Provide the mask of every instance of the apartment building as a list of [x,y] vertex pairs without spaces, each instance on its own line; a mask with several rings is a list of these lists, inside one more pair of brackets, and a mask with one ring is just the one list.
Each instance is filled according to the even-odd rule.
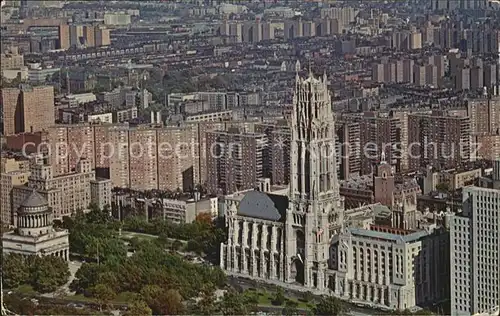
[[67,28],[67,35],[68,39],[64,41],[69,44],[67,48],[71,46],[82,47],[93,47],[110,46],[110,30],[106,28],[101,25],[68,25],[64,27]]
[[439,185],[443,185],[447,187],[449,191],[454,191],[474,184],[482,175],[482,170],[481,168],[470,170],[451,169],[449,170],[435,171],[432,167],[428,167],[424,174],[423,181],[423,193],[428,194],[432,192],[432,191],[436,191]]
[[367,112],[364,117],[358,120],[360,127],[360,149],[362,149],[361,156],[361,174],[370,174],[375,163],[380,160],[382,152],[384,152],[387,162],[395,166],[400,171],[400,153],[401,149],[396,145],[401,142],[400,125],[400,119],[376,112]]
[[340,157],[340,179],[343,180],[347,179],[352,175],[359,175],[361,170],[361,137],[360,122],[345,122],[341,121],[336,123],[337,130],[338,142],[341,147]]
[[263,164],[264,148],[268,141],[265,134],[249,133],[242,133],[236,128],[232,128],[227,131],[217,131],[207,132],[207,157],[208,182],[207,190],[212,194],[227,194],[255,187],[258,179],[263,177]]
[[158,144],[158,171],[161,175],[158,180],[158,189],[163,190],[175,190],[179,188],[184,191],[189,191],[193,189],[200,177],[199,172],[199,168],[196,159],[199,155],[198,136],[197,125],[193,124],[176,127],[165,127],[157,131]]
[[28,167],[16,160],[12,159],[6,159],[5,164],[2,160],[2,169],[0,173],[0,196],[1,220],[3,225],[13,225],[13,216],[16,210],[17,209],[13,209],[12,200],[12,191],[14,187],[24,185],[27,183],[30,175],[29,166]]
[[12,69],[19,69],[24,66],[24,56],[18,52],[18,48],[16,47],[12,47],[5,53],[1,53],[0,56],[0,71]]
[[3,135],[9,135],[27,132],[36,132],[45,130],[50,126],[54,124],[54,88],[51,86],[38,86],[34,87],[22,84],[20,88],[2,88],[0,92],[3,120],[4,124],[3,129]]
[[111,194],[112,188],[111,179],[97,178],[95,180],[91,180],[90,183],[91,203],[95,204],[101,210],[105,209],[106,207],[111,208]]
[[408,126],[409,162],[409,168],[413,170],[431,165],[437,168],[444,168],[451,169],[471,160],[471,137],[470,120],[468,117],[456,116],[451,116],[440,111],[435,111],[431,114],[420,114],[416,113],[408,115]]
[[496,309],[497,313],[500,302],[499,295],[500,289],[500,211],[500,190],[489,189],[476,187],[466,187],[463,193],[463,212],[456,215],[449,216],[450,228],[451,251],[449,264],[451,268],[451,315],[464,315],[491,314]]
[[482,96],[484,97],[468,100],[467,110],[467,114],[470,118],[471,128],[471,133],[476,134],[499,134],[500,130],[500,96],[494,96],[490,97],[486,96]]
[[31,173],[26,184],[21,186],[15,186],[12,190],[12,210],[17,210],[25,199],[35,190],[48,201],[49,205],[52,209],[54,218],[61,218],[64,216],[69,216],[78,210],[83,210],[87,209],[91,201],[91,189],[90,182],[95,179],[95,174],[91,167],[90,161],[83,159],[78,163],[74,172],[61,175],[54,175],[52,166],[41,161],[31,166]]

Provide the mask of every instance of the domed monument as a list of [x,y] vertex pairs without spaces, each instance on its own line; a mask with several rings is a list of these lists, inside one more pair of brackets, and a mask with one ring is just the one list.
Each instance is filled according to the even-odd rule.
[[66,260],[69,258],[69,234],[67,230],[54,229],[52,224],[53,220],[52,210],[49,208],[47,200],[35,190],[28,196],[21,204],[13,221],[17,224],[17,230],[3,234],[2,239],[3,253],[16,253],[26,255],[51,255],[58,256]]

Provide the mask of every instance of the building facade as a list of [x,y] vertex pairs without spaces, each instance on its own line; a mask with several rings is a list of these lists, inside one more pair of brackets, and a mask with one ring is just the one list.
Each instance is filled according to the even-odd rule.
[[336,168],[334,119],[330,104],[330,95],[327,88],[327,76],[317,79],[311,73],[305,80],[297,75],[292,120],[291,157],[291,174],[289,196],[284,196],[250,190],[240,201],[229,201],[225,211],[229,234],[228,242],[221,245],[221,268],[232,273],[239,273],[264,279],[277,280],[287,283],[297,283],[307,288],[322,290],[326,290],[330,239],[331,235],[340,231],[344,210],[343,199],[340,195]]
[[[228,240],[221,244],[220,266],[228,274],[301,289],[320,295],[334,295],[343,299],[380,307],[401,310],[442,300],[449,296],[449,265],[449,234],[443,229],[431,224],[426,230],[418,227],[415,217],[415,191],[411,195],[405,186],[400,187],[387,179],[392,175],[390,166],[384,159],[378,171],[382,173],[376,184],[390,191],[390,198],[383,194],[376,195],[380,200],[397,207],[391,211],[380,203],[345,211],[344,199],[340,193],[340,184],[337,178],[336,139],[335,119],[331,107],[326,75],[321,79],[317,79],[311,74],[304,80],[297,74],[291,124],[290,159],[290,183],[287,192],[270,192],[269,186],[260,186],[258,190],[239,192],[225,197],[222,205],[228,231]],[[387,223],[384,227],[373,224],[377,216],[382,216]]]
[[31,173],[26,184],[13,187],[12,192],[12,210],[18,209],[23,201],[35,190],[48,201],[48,205],[52,210],[54,218],[61,218],[64,216],[69,216],[77,210],[86,210],[90,204],[91,200],[91,187],[90,182],[95,179],[95,174],[88,160],[82,159],[77,165],[76,171],[61,175],[54,175],[52,165],[44,164],[42,160],[31,167]]
[[3,131],[3,135],[9,135],[26,132],[36,132],[45,130],[50,126],[54,124],[54,88],[51,86],[38,86],[34,87],[27,85],[22,85],[20,89],[16,88],[5,88],[1,89],[1,95],[2,113],[4,122]]
[[69,234],[67,230],[62,230],[54,229],[52,225],[53,219],[52,211],[49,207],[47,200],[43,198],[40,194],[33,190],[25,200],[21,204],[19,208],[15,219],[17,230],[9,232],[3,234],[2,239],[3,253],[16,253],[26,255],[39,255],[37,256],[51,255],[60,257],[65,260],[69,260]]
[[466,187],[463,193],[463,212],[455,216],[450,217],[450,228],[451,252],[450,256],[451,276],[451,315],[470,315],[490,313],[496,309],[497,313],[500,302],[499,298],[500,286],[500,190],[489,189],[476,187]]

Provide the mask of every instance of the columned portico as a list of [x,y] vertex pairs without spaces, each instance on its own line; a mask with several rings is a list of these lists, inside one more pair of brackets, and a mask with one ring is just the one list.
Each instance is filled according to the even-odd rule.
[[52,211],[49,207],[47,201],[37,191],[33,191],[21,204],[15,218],[17,225],[17,231],[5,233],[2,237],[3,252],[8,253],[17,253],[25,255],[50,255],[59,257],[67,261],[69,260],[69,243],[67,230],[55,230],[52,225],[53,218]]

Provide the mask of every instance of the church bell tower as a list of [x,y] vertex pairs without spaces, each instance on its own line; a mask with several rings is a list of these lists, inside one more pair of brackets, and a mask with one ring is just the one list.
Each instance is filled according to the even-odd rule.
[[297,72],[295,87],[295,93],[293,103],[291,153],[291,171],[289,195],[290,204],[287,211],[286,236],[287,241],[285,263],[287,268],[285,280],[290,283],[298,283],[310,288],[321,290],[327,287],[325,273],[328,268],[330,241],[331,237],[340,231],[343,223],[344,207],[344,201],[339,192],[339,186],[337,175],[335,136],[335,120],[331,105],[330,95],[327,86],[327,77],[325,73],[322,78],[315,78],[311,72],[307,78],[301,78]]

